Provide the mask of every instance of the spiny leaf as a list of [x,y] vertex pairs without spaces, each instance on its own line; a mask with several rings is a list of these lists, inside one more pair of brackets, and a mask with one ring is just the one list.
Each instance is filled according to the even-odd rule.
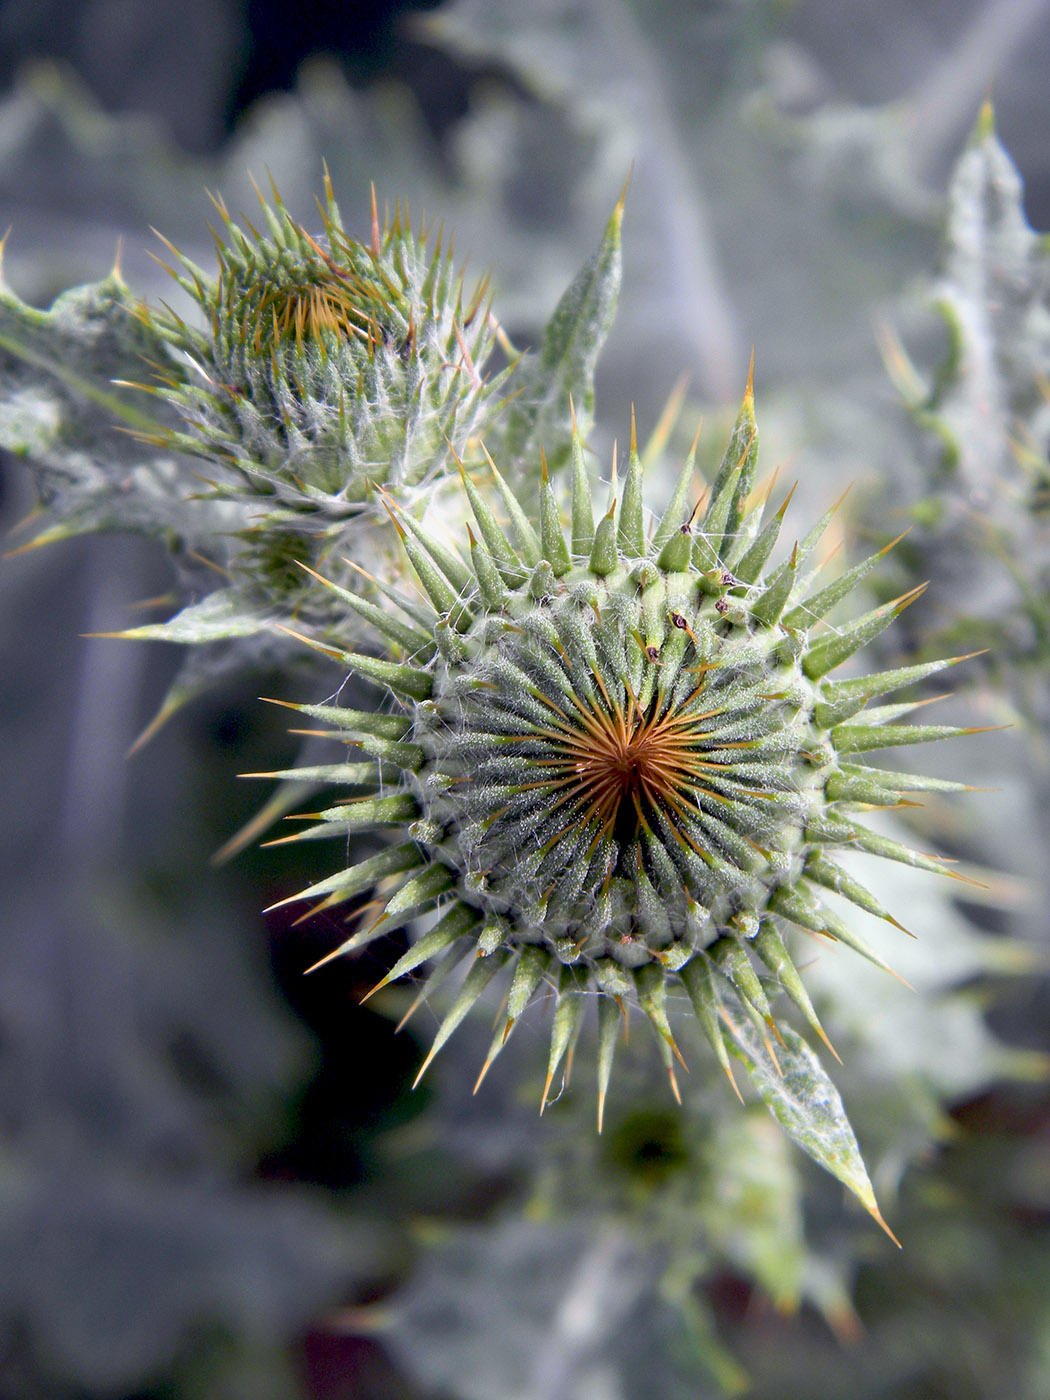
[[836,604],[844,599],[882,560],[904,537],[906,530],[878,551],[863,560],[816,593],[810,595],[785,615],[783,621],[787,628],[810,626],[816,621],[825,617]]
[[602,1132],[605,1104],[611,1075],[615,1045],[621,1029],[621,1011],[615,1000],[606,994],[598,997],[598,1097],[597,1120],[598,1133]]
[[546,1108],[553,1078],[574,1041],[581,1025],[587,999],[577,984],[575,975],[571,967],[563,966],[561,970],[546,1077],[541,1102],[541,1115]]
[[[783,609],[794,588],[797,568],[797,547],[793,551],[787,568],[781,570],[777,578],[749,604],[749,610],[758,623],[769,626],[780,620]],[[790,625],[785,619],[784,626]]]
[[464,470],[460,467],[461,478],[473,513],[489,553],[503,577],[505,582],[512,585],[520,582],[523,572],[522,563],[481,492]]
[[518,544],[518,549],[523,560],[530,569],[535,567],[543,556],[539,538],[526,512],[486,451],[486,456],[496,481],[503,502],[509,514]]
[[904,981],[869,945],[829,908],[804,887],[789,888],[780,886],[770,899],[770,908],[801,928],[841,942],[893,977]]
[[619,564],[619,555],[616,544],[617,521],[616,521],[615,503],[607,514],[601,518],[596,529],[588,563],[589,570],[598,577],[604,577],[612,573]]
[[904,746],[985,732],[994,727],[963,727],[943,725],[906,725],[849,723],[837,725],[831,732],[832,741],[838,753],[845,754],[865,752],[891,747]]
[[687,1067],[671,1031],[665,1008],[667,989],[666,975],[658,963],[650,963],[636,969],[634,975],[639,1004],[656,1032],[658,1044],[676,1101],[682,1102],[671,1058],[673,1054],[683,1068]]
[[550,964],[549,955],[542,949],[534,945],[528,945],[521,950],[508,994],[503,1024],[498,1025],[485,1060],[474,1087],[476,1093],[493,1062],[507,1040],[514,1025],[530,1002]]
[[277,630],[286,632],[313,649],[341,663],[352,672],[382,685],[388,686],[397,693],[415,700],[426,700],[431,693],[432,681],[430,674],[421,668],[385,660],[328,646],[283,626]]
[[881,1216],[869,1177],[839,1095],[811,1048],[789,1027],[782,1027],[782,1045],[778,1047],[775,1066],[749,1018],[741,1014],[733,1015],[723,1009],[722,1021],[727,1048],[740,1060],[767,1107],[789,1135],[809,1156],[846,1186],[896,1244],[900,1244]]
[[732,1072],[720,1026],[721,997],[716,987],[713,966],[705,954],[701,954],[681,968],[679,975],[687,992],[695,1014],[716,1055],[737,1098],[742,1098]]
[[584,459],[582,440],[576,423],[574,409],[570,399],[572,414],[571,468],[572,482],[572,553],[578,557],[588,555],[593,544],[594,532],[592,494]]
[[420,853],[414,842],[407,842],[390,848],[318,882],[299,893],[281,900],[268,908],[266,912],[302,901],[335,895],[342,901],[349,899],[388,876],[410,870],[420,863]]
[[836,724],[846,721],[863,709],[869,700],[919,682],[948,667],[973,658],[982,653],[969,653],[962,656],[951,657],[835,681],[825,680],[821,688],[821,698],[814,710],[815,721],[822,727],[830,729]]
[[[474,928],[479,920],[478,912],[457,901],[432,928],[422,935],[407,952],[402,955],[388,972],[367,995],[366,1000],[384,987],[414,971],[423,963],[437,957],[449,949]],[[375,922],[377,927],[384,921],[380,919]]]
[[503,447],[509,457],[526,462],[543,445],[552,471],[558,471],[570,456],[572,436],[569,405],[571,395],[581,434],[585,437],[593,418],[595,365],[613,320],[621,281],[621,231],[624,200],[622,196],[606,227],[601,245],[563,294],[545,330],[537,359],[521,366],[517,379],[519,392],[507,416]]
[[542,476],[540,490],[540,533],[543,556],[549,563],[555,578],[560,577],[570,570],[571,561],[564,537],[558,507],[548,476],[545,455],[542,460]]
[[341,706],[292,702],[261,696],[267,703],[280,706],[347,730],[351,735],[359,733],[373,734],[395,740],[404,738],[411,728],[411,718],[403,714],[385,714],[375,710],[363,711]]
[[[752,490],[758,455],[758,432],[754,412],[753,355],[744,398],[720,467],[711,488],[712,509],[702,526],[716,556],[727,553],[731,545],[736,543],[745,512],[747,498]],[[714,513],[716,505],[724,496],[725,510],[719,508],[717,518]]]
[[140,626],[117,632],[94,634],[103,637],[132,640],[157,640],[182,644],[198,644],[254,635],[273,628],[272,621],[247,607],[240,590],[220,589],[208,595],[199,602],[187,606],[165,622]]
[[642,465],[637,446],[635,419],[632,408],[631,427],[631,439],[628,468],[619,518],[619,542],[621,550],[628,556],[641,557],[645,552],[643,498],[642,477]]
[[752,943],[755,953],[778,980],[783,989],[801,1012],[810,1026],[825,1044],[836,1060],[840,1058],[825,1033],[806,989],[779,933],[770,919],[763,919]]
[[857,906],[899,928],[904,928],[883,906],[879,900],[858,881],[833,861],[818,852],[808,858],[805,865],[805,872],[808,878],[848,900]]
[[410,655],[420,651],[426,653],[432,647],[432,638],[418,629],[410,626],[387,610],[324,577],[300,562],[300,568],[348,606],[361,618],[372,625],[376,630],[404,648]]

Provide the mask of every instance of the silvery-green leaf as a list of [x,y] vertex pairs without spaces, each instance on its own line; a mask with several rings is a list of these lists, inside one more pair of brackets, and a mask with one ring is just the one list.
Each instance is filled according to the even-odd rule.
[[270,622],[244,603],[243,592],[229,587],[210,594],[199,602],[187,606],[165,622],[134,627],[113,635],[132,640],[158,640],[179,643],[197,644],[253,635],[270,629]]
[[726,1014],[724,1034],[727,1047],[741,1062],[769,1110],[792,1139],[821,1166],[848,1187],[891,1238],[895,1238],[883,1220],[875,1198],[874,1191],[839,1094],[811,1048],[788,1026],[779,1026],[779,1041],[769,1049],[751,1021],[741,1010]]
[[[945,464],[957,471],[968,488],[992,486],[995,478],[1016,478],[1016,453],[1044,441],[1050,428],[1050,405],[1042,385],[1050,365],[1050,245],[1029,227],[1023,207],[1023,190],[1019,172],[995,135],[990,108],[986,109],[968,148],[957,164],[952,180],[943,273],[933,289],[934,300],[949,328],[950,348],[925,405],[923,417],[936,428],[945,445]],[[991,492],[984,510],[1010,503],[1001,493]]]
[[193,535],[208,512],[206,505],[184,499],[201,485],[175,457],[134,435],[156,433],[159,424],[145,411],[146,395],[115,381],[147,381],[153,364],[167,357],[157,337],[139,320],[134,299],[116,273],[99,282],[62,293],[47,312],[33,308],[0,283],[0,446],[30,460],[52,522],[37,538],[41,542],[91,530],[134,529],[156,534]]
[[609,1400],[656,1393],[664,1400],[708,1400],[742,1391],[746,1377],[717,1334],[699,1290],[678,1289],[660,1278],[660,1252],[642,1249],[627,1231],[582,1220],[553,1224],[512,1217],[487,1226],[463,1225],[430,1235],[407,1285],[394,1297],[386,1341],[401,1366],[423,1386],[467,1400],[550,1400],[553,1396]]
[[539,354],[523,361],[510,385],[518,394],[510,412],[502,444],[506,451],[533,471],[541,447],[552,469],[568,462],[572,433],[571,400],[580,432],[585,436],[594,418],[594,378],[598,357],[614,318],[621,280],[621,229],[624,203],[621,198],[608,221],[602,242],[563,294],[543,334]]

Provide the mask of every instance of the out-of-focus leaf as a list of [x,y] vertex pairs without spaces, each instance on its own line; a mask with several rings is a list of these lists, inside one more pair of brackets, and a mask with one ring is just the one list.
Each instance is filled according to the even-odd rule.
[[35,543],[95,530],[127,530],[190,539],[217,515],[212,505],[188,499],[200,485],[183,462],[134,435],[157,431],[158,423],[142,408],[148,396],[113,381],[143,381],[151,375],[150,364],[163,364],[167,352],[137,316],[135,302],[120,277],[113,273],[106,280],[64,292],[48,311],[36,310],[0,284],[0,446],[32,460],[42,498],[51,513]]
[[198,602],[187,606],[165,622],[134,627],[113,635],[123,639],[169,641],[175,643],[199,644],[238,637],[248,637],[268,628],[266,620],[245,606],[242,590],[220,589]]
[[567,1224],[550,1225],[511,1220],[486,1227],[461,1227],[433,1240],[413,1278],[394,1304],[389,1342],[406,1371],[458,1400],[549,1400],[555,1396],[578,1400],[642,1400],[657,1394],[664,1400],[715,1400],[740,1391],[743,1373],[719,1341],[702,1304],[694,1298],[695,1324],[685,1332],[679,1315],[652,1291],[661,1262],[613,1228]]
[[1050,395],[1045,387],[1050,366],[1050,240],[1033,232],[1025,216],[1020,172],[995,135],[990,106],[986,107],[967,150],[957,163],[952,179],[942,272],[931,291],[932,300],[944,318],[949,331],[949,352],[927,393],[922,393],[920,380],[907,378],[901,382],[922,424],[936,431],[944,447],[944,466],[958,475],[960,491],[981,490],[982,512],[1000,518],[1016,511],[1016,502],[1002,486],[1017,476],[1017,463],[1029,461],[1046,479],[1045,444],[1050,431]]

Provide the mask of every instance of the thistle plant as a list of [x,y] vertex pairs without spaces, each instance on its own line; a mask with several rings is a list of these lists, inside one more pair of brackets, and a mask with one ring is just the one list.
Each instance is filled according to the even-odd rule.
[[770,994],[781,988],[831,1049],[789,949],[792,928],[845,945],[889,971],[887,964],[827,902],[831,893],[901,929],[894,915],[840,863],[843,853],[861,850],[944,875],[948,866],[866,826],[861,811],[899,806],[905,793],[959,790],[962,784],[868,766],[868,752],[973,732],[949,726],[898,723],[920,702],[868,703],[916,684],[962,657],[834,680],[831,676],[923,592],[921,587],[836,627],[824,621],[885,555],[884,549],[821,586],[811,559],[835,507],[783,559],[774,557],[787,501],[766,518],[769,492],[755,492],[758,445],[751,380],[716,480],[694,507],[695,443],[662,520],[647,539],[641,461],[633,431],[625,481],[597,520],[580,437],[573,442],[568,533],[546,470],[533,514],[489,461],[499,512],[465,468],[453,488],[470,514],[467,550],[453,551],[430,528],[388,502],[422,597],[384,586],[382,609],[330,581],[316,580],[375,629],[382,655],[314,642],[352,674],[377,684],[390,699],[362,712],[325,704],[296,707],[372,759],[331,766],[322,775],[353,790],[290,841],[348,837],[363,830],[394,829],[392,843],[297,895],[329,910],[380,886],[364,924],[328,957],[356,951],[407,923],[425,920],[425,929],[374,990],[432,964],[419,996],[428,998],[457,968],[466,969],[419,1076],[497,976],[506,982],[505,1002],[478,1083],[531,1003],[553,990],[555,1003],[543,1103],[571,1053],[589,1001],[597,1001],[599,1129],[621,1024],[637,1006],[650,1021],[676,1097],[675,1061],[686,1063],[666,1014],[668,994],[681,991],[731,1082],[730,1054],[739,1057],[791,1134],[877,1208],[837,1098],[811,1051],[775,1016]]
[[[651,1023],[674,1094],[685,1058],[668,1016],[668,997],[686,1001],[731,1083],[735,1056],[787,1131],[881,1217],[842,1104],[813,1051],[781,1017],[774,998],[781,990],[829,1051],[831,1047],[795,962],[793,929],[852,949],[888,972],[888,964],[829,902],[834,895],[899,929],[895,916],[842,862],[857,850],[945,875],[949,866],[864,823],[863,811],[901,806],[905,794],[959,790],[962,784],[869,766],[867,753],[972,732],[958,727],[900,723],[922,700],[870,704],[922,682],[960,657],[835,679],[834,675],[923,592],[921,586],[843,623],[836,614],[892,545],[824,583],[815,555],[835,506],[785,556],[776,547],[790,497],[770,512],[770,490],[757,489],[758,443],[751,377],[722,464],[698,503],[697,441],[651,535],[634,422],[625,477],[601,514],[584,461],[596,356],[617,299],[621,199],[598,250],[563,296],[538,349],[487,381],[482,370],[500,333],[481,282],[467,301],[440,237],[433,252],[400,213],[381,227],[374,199],[368,244],[347,235],[327,180],[317,236],[260,196],[267,233],[224,219],[215,278],[183,256],[173,275],[202,315],[196,327],[172,311],[131,304],[115,285],[93,300],[126,365],[129,337],[154,370],[152,384],[121,374],[116,392],[149,391],[159,420],[133,437],[140,451],[205,459],[206,538],[230,537],[226,583],[166,622],[119,635],[226,643],[256,639],[279,660],[304,641],[380,692],[369,708],[307,704],[296,707],[357,751],[347,763],[294,768],[279,777],[352,789],[292,840],[339,839],[350,862],[297,897],[329,910],[375,891],[369,915],[330,957],[355,951],[407,925],[416,937],[375,990],[430,966],[419,997],[462,974],[420,1075],[497,977],[505,983],[506,1003],[478,1080],[485,1077],[519,1018],[550,991],[555,1007],[541,1108],[568,1067],[590,1003],[597,1004],[598,1126],[602,1126],[619,1029],[637,1007]],[[30,312],[7,293],[9,371],[37,387],[42,366],[70,394],[86,392],[58,363],[61,340],[85,336],[77,316]],[[381,831],[394,839],[359,861],[352,838]],[[127,416],[111,387],[93,399]],[[30,327],[49,353],[26,350]]]

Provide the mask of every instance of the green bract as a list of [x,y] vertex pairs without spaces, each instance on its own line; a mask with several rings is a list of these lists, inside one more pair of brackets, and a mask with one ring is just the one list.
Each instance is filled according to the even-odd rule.
[[[434,960],[426,992],[461,964],[467,971],[426,1060],[432,1059],[495,975],[508,978],[507,1002],[482,1073],[541,988],[557,991],[545,1097],[578,1032],[588,999],[598,1001],[600,1122],[622,1012],[634,1002],[648,1015],[675,1089],[673,1059],[682,1057],[667,1018],[665,999],[674,986],[683,991],[728,1074],[730,1052],[741,1058],[790,1132],[819,1156],[797,1119],[815,1112],[782,1089],[793,1072],[812,1082],[813,1053],[775,1026],[768,993],[777,982],[820,1036],[824,1035],[784,940],[790,925],[841,943],[886,966],[826,901],[830,891],[896,925],[892,915],[838,863],[839,852],[858,849],[945,874],[944,864],[870,830],[857,815],[863,808],[896,806],[902,792],[963,786],[869,766],[867,751],[961,734],[963,729],[898,723],[914,702],[865,708],[871,700],[921,680],[952,662],[940,661],[838,681],[830,674],[884,629],[921,589],[833,628],[820,622],[880,560],[885,549],[820,588],[808,561],[834,510],[780,561],[771,563],[786,503],[767,519],[753,489],[758,441],[750,383],[725,458],[703,505],[690,509],[694,461],[687,462],[670,505],[651,539],[644,537],[641,461],[633,443],[622,494],[596,523],[579,437],[574,440],[570,537],[546,477],[533,515],[492,469],[509,531],[465,472],[461,488],[474,519],[468,550],[456,555],[409,515],[394,511],[424,601],[387,591],[390,608],[367,613],[388,646],[386,657],[328,649],[348,669],[387,688],[395,703],[377,714],[326,706],[301,707],[376,760],[332,766],[327,775],[358,790],[294,839],[333,836],[384,825],[401,831],[391,846],[300,894],[333,907],[384,881],[384,909],[331,955],[355,950],[414,919],[427,919],[427,929],[380,983],[380,987]],[[767,1095],[772,1073],[755,1059],[762,1043],[781,1077],[781,1091]],[[336,590],[353,612],[363,607],[355,595]]]

